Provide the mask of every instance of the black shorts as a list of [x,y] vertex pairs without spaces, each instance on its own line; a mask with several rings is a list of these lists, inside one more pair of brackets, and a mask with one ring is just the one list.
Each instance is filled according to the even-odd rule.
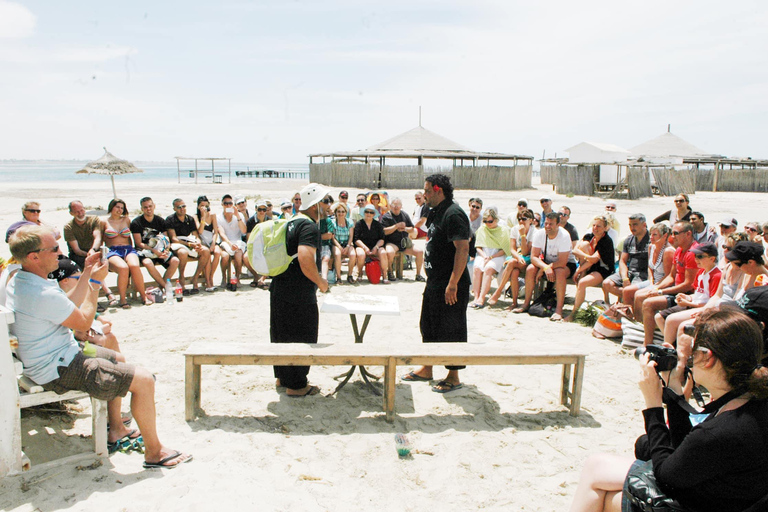
[[[469,301],[469,286],[460,285],[457,291],[457,302],[453,305],[445,304],[445,289],[441,287],[430,288],[424,290],[420,321],[420,327],[423,343],[438,342],[467,342],[467,308]],[[445,366],[449,370],[460,370],[466,366]]]
[[96,357],[87,357],[80,351],[68,366],[58,366],[59,378],[41,386],[46,390],[62,394],[72,390],[82,391],[97,399],[109,401],[126,395],[132,382],[135,372],[134,366],[126,363],[117,362],[116,352],[96,345]]
[[683,306],[676,305],[660,311],[657,313],[660,314],[662,318],[666,319],[668,316],[674,313],[684,311],[690,308]]
[[566,264],[566,268],[567,268],[569,272],[567,276],[566,275],[566,279],[572,277],[575,273],[578,267],[577,263],[573,262],[569,262]]

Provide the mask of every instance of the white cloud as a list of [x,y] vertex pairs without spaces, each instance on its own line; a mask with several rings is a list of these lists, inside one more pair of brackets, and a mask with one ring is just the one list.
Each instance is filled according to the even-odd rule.
[[0,38],[24,38],[33,35],[36,24],[36,16],[27,8],[17,3],[0,0]]

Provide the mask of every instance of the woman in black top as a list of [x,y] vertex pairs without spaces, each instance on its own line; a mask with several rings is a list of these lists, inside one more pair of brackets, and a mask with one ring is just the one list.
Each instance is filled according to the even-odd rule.
[[668,221],[671,226],[680,221],[688,221],[692,211],[691,207],[689,205],[689,196],[684,193],[679,193],[674,199],[674,209],[667,211],[656,217],[653,221],[654,224],[664,221]]
[[363,211],[364,217],[355,224],[353,232],[358,272],[358,276],[362,276],[362,269],[367,259],[376,259],[380,261],[382,272],[382,284],[390,284],[383,271],[388,268],[388,262],[386,250],[384,249],[385,239],[384,231],[382,226],[374,217],[376,211],[373,205],[367,205]]
[[613,243],[608,233],[609,223],[606,217],[598,215],[593,220],[591,233],[587,233],[573,251],[574,256],[579,260],[579,267],[573,277],[577,285],[577,290],[574,304],[571,314],[562,321],[571,322],[575,320],[575,315],[585,298],[587,288],[601,286],[604,279],[615,272],[615,253]]
[[[703,414],[692,415],[685,411],[677,401],[667,401],[669,428],[665,422],[662,403],[662,386],[655,369],[656,363],[644,355],[640,357],[643,373],[639,384],[647,406],[643,413],[647,436],[641,437],[636,447],[637,458],[652,461],[654,475],[661,489],[693,512],[713,511],[724,512],[743,512],[768,494],[768,370],[759,364],[763,348],[762,332],[758,324],[738,309],[726,308],[705,311],[696,319],[693,343],[688,335],[678,338],[678,347],[689,347],[679,358],[678,365],[670,374],[661,374],[671,391],[679,396],[684,394],[679,378],[689,360],[696,383],[704,385],[711,395],[711,401],[704,409]],[[609,454],[599,454],[589,457],[582,473],[572,506],[571,512],[598,510],[609,511],[630,510],[621,508],[622,490],[627,473],[635,463],[632,459]],[[691,349],[693,356],[686,357]]]

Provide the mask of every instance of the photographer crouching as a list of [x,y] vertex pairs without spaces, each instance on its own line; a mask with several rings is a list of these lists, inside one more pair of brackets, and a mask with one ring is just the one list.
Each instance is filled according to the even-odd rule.
[[[639,384],[647,408],[643,411],[646,434],[638,439],[635,448],[636,459],[610,454],[594,454],[586,461],[570,511],[614,511],[631,512],[648,510],[742,512],[768,509],[768,370],[760,365],[763,352],[762,327],[735,307],[703,311],[694,324],[693,340],[685,334],[677,342],[692,344],[692,357],[679,356],[676,366],[669,372],[657,372],[657,363],[663,364],[664,353],[650,350],[640,356],[642,374]],[[687,367],[692,369],[692,377],[686,380],[685,396],[689,394],[694,381],[709,390],[711,401],[700,411],[694,409],[684,397],[682,379]],[[669,428],[665,422],[662,403],[666,403]],[[654,498],[654,486],[661,496]]]

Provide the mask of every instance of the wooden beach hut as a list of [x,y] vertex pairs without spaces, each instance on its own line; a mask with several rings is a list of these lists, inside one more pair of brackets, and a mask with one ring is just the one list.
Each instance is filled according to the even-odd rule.
[[363,150],[309,154],[310,181],[337,187],[352,187],[373,189],[386,188],[419,188],[423,186],[424,177],[435,172],[442,172],[450,175],[456,189],[515,190],[531,188],[531,179],[533,156],[475,151],[423,127],[420,122],[419,126]]

